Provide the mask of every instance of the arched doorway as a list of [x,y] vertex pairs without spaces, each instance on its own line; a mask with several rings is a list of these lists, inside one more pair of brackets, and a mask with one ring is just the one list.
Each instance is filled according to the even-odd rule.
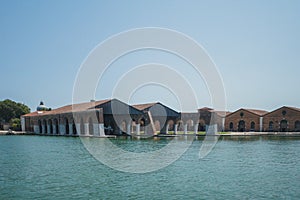
[[193,130],[194,122],[192,119],[188,119],[190,120],[187,120],[186,125],[187,123],[187,131],[193,131],[194,129]]
[[281,120],[280,125],[280,131],[282,132],[286,132],[287,131],[287,127],[288,125],[287,120]]
[[295,127],[294,130],[298,132],[300,131],[300,121],[296,121],[295,123]]
[[43,120],[44,132],[44,134],[47,134],[48,133],[47,126],[47,121],[45,120]]
[[92,118],[89,118],[89,135],[94,135],[93,122]]
[[38,120],[39,132],[40,133],[42,133],[42,125],[41,120]]
[[65,134],[68,135],[69,135],[69,122],[67,118],[65,118]]
[[233,126],[233,122],[230,122],[229,126],[229,130],[232,131],[233,131],[234,127]]
[[270,121],[269,124],[269,129],[267,130],[272,131],[274,130],[274,125],[273,121]]
[[198,131],[206,131],[205,128],[206,130],[205,121],[202,119],[200,120],[199,121]]
[[49,129],[49,133],[52,134],[53,134],[53,130],[52,121],[50,118],[48,121]]
[[174,129],[174,121],[173,120],[169,120],[168,123],[168,131],[173,131]]
[[238,131],[240,132],[244,132],[245,130],[245,121],[244,120],[240,120],[238,124]]
[[77,135],[77,131],[76,126],[74,121],[73,119],[72,126],[72,131],[73,135]]
[[255,122],[252,121],[250,125],[250,127],[251,131],[255,131]]

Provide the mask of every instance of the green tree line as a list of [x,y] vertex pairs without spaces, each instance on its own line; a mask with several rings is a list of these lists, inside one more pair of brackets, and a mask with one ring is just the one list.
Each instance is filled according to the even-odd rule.
[[25,114],[30,113],[30,108],[24,104],[20,103],[7,99],[6,100],[0,101],[0,122],[1,124],[6,123],[10,123],[10,126],[15,130],[20,130],[21,128],[20,116]]

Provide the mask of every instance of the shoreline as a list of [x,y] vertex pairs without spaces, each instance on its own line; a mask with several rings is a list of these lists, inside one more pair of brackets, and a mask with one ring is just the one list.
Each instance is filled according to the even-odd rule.
[[[222,132],[224,133],[214,134],[208,134],[211,136],[300,136],[300,132],[225,132],[227,133]],[[33,132],[13,131],[6,131],[0,130],[0,135],[26,135],[45,136],[55,136],[74,137],[86,137],[105,138],[113,138],[120,137],[117,135],[110,135],[100,136],[80,135],[82,136],[76,135],[63,135],[43,134],[37,134]],[[190,136],[207,136],[207,134],[159,134],[151,137],[171,137]],[[124,137],[124,134],[119,136]],[[142,137],[144,135],[137,135]],[[130,137],[134,137],[132,136],[127,136]]]

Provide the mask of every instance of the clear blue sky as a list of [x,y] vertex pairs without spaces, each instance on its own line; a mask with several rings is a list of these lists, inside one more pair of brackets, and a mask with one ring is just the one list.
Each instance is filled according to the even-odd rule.
[[[49,106],[53,108],[67,104],[72,103],[72,91],[75,78],[81,64],[88,54],[96,45],[110,36],[129,29],[143,27],[161,27],[173,29],[184,33],[193,38],[205,48],[216,64],[223,78],[227,96],[227,108],[232,111],[241,107],[271,110],[283,105],[300,107],[300,58],[300,1],[203,1],[107,1],[51,0],[47,1],[31,0],[22,1],[10,0],[0,0],[0,66],[1,70],[0,87],[0,100],[8,98],[28,105],[34,110],[41,99]],[[98,91],[97,98],[107,98],[104,91]],[[199,106],[207,106],[207,101],[202,101]],[[155,100],[149,95],[149,101]]]

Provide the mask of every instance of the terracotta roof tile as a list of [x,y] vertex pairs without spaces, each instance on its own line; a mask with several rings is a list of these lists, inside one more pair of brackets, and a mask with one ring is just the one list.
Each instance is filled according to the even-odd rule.
[[141,111],[148,108],[153,106],[154,105],[158,103],[156,102],[154,103],[150,103],[142,104],[132,105],[133,107]]

